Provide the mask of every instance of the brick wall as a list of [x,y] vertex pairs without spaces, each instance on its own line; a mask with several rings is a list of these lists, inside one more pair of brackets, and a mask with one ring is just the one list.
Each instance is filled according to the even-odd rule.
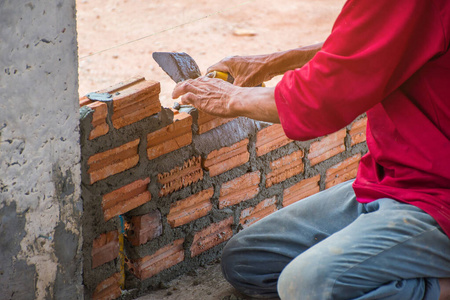
[[107,101],[92,101],[85,97],[80,99],[83,198],[84,208],[83,232],[84,274],[85,293],[88,298],[101,299],[125,298],[158,286],[161,281],[166,281],[218,258],[225,243],[233,234],[272,213],[306,197],[344,181],[355,177],[360,158],[367,150],[365,143],[366,120],[364,116],[337,132],[321,138],[305,142],[292,141],[286,137],[280,125],[273,125],[244,118],[221,119],[190,109],[180,112],[161,107],[158,96],[160,89],[159,83],[137,77],[99,92],[111,94]]

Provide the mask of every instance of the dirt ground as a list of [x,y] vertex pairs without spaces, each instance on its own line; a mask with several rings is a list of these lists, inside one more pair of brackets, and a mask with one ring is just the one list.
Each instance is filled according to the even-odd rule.
[[223,277],[220,268],[220,264],[216,262],[191,272],[163,285],[159,289],[137,299],[138,300],[158,300],[162,299],[169,300],[244,300],[251,299],[241,294],[232,287]]
[[[77,0],[77,21],[79,56],[79,96],[102,89],[126,79],[138,75],[161,83],[160,99],[163,106],[171,107],[173,103],[171,95],[175,83],[163,72],[152,58],[152,53],[156,51],[165,51],[186,52],[196,60],[202,72],[209,66],[227,56],[271,53],[316,43],[324,40],[331,31],[332,25],[345,0],[280,0],[276,1],[262,0],[243,1],[239,0],[218,1],[196,0],[174,0],[170,1],[158,0],[145,1],[139,0]],[[219,265],[215,264],[183,276],[167,284],[161,289],[139,299],[142,300],[174,299],[192,300],[218,299],[222,300],[247,299],[240,295],[222,278]],[[278,82],[279,78],[274,78],[266,86],[273,86]]]
[[[109,86],[137,75],[160,82],[162,91],[160,97],[163,106],[171,107],[173,103],[171,93],[175,85],[153,60],[151,54],[156,51],[165,51],[186,52],[196,60],[202,72],[206,71],[207,67],[227,56],[271,53],[323,41],[330,32],[332,25],[344,2],[343,0],[280,0],[276,1],[262,0],[243,1],[239,0],[218,1],[198,0],[174,0],[170,1],[158,0],[145,1],[139,0],[77,0],[77,19],[79,58],[79,92],[80,96]],[[270,86],[275,85],[279,77],[266,84]]]

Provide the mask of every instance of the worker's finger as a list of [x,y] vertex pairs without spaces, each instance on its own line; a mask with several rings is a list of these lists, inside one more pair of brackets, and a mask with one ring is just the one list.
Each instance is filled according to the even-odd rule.
[[191,79],[179,83],[176,85],[172,93],[172,98],[175,99],[179,97],[184,94],[188,93],[189,92],[193,92],[194,88],[194,87],[192,84],[193,80]]
[[190,105],[195,107],[197,105],[195,105],[198,101],[198,96],[193,93],[189,92],[180,97],[180,104],[185,105]]

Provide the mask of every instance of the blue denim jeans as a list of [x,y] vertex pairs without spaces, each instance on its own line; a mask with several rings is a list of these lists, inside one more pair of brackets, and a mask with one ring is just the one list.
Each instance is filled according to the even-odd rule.
[[238,291],[256,298],[307,299],[396,299],[403,300],[426,299],[438,299],[440,292],[438,278],[450,277],[450,240],[431,216],[416,207],[385,198],[366,204],[357,203],[350,181],[349,181],[295,203],[263,219],[237,234],[227,243],[222,256],[222,269],[225,277]]

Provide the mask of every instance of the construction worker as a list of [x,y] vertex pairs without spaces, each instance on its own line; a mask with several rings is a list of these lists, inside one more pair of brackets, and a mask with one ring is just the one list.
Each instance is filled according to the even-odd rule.
[[[367,144],[369,151],[361,160],[356,179],[333,187],[282,209],[240,232],[229,241],[223,251],[222,268],[226,279],[238,290],[251,297],[293,299],[450,299],[450,113],[450,0],[348,0],[337,18],[330,35],[323,44],[266,55],[227,58],[208,69],[230,73],[235,79],[235,85],[213,78],[203,77],[178,84],[173,93],[174,98],[181,97],[180,103],[192,105],[210,114],[225,117],[242,116],[281,124],[287,136],[295,140],[306,140],[332,133],[346,126],[362,113],[368,113]],[[252,87],[279,74],[285,74],[275,88]]]

